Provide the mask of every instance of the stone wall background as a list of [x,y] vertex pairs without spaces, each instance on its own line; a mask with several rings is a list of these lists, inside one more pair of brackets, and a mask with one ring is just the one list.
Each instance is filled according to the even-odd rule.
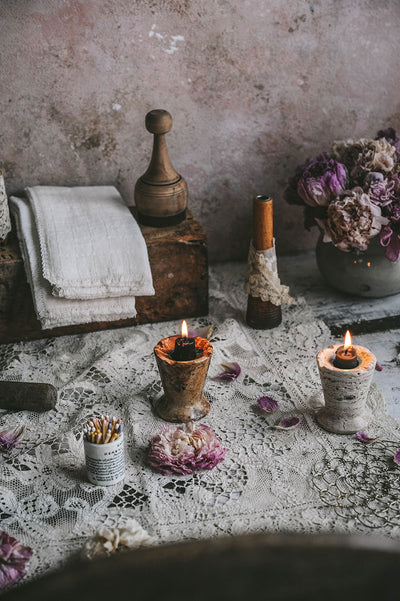
[[1,122],[0,159],[4,166],[8,193],[20,190],[25,186],[39,184],[78,185],[115,183],[131,205],[135,180],[146,170],[151,151],[151,137],[144,128],[145,113],[152,108],[167,108],[175,119],[168,141],[171,161],[188,182],[191,209],[208,232],[211,260],[245,258],[251,229],[251,200],[257,193],[267,193],[275,199],[275,227],[279,253],[313,247],[316,234],[303,230],[301,208],[287,206],[283,198],[284,184],[299,162],[326,149],[337,138],[373,136],[379,128],[391,125],[400,129],[400,82],[398,64],[400,53],[400,3],[396,0],[181,0],[2,0],[0,6],[1,72],[0,99]]

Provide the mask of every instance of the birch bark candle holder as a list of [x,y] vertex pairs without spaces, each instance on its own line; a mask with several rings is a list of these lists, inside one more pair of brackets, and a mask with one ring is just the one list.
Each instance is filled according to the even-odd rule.
[[206,339],[199,337],[195,338],[196,359],[182,361],[174,360],[175,342],[181,336],[172,336],[163,339],[155,346],[154,350],[163,388],[164,394],[154,407],[155,413],[168,422],[186,422],[200,419],[209,413],[210,403],[202,393],[213,350],[211,343]]
[[355,433],[366,428],[370,420],[371,416],[367,408],[367,398],[376,363],[376,358],[369,350],[361,346],[356,345],[352,347],[356,352],[358,359],[358,364],[355,368],[345,369],[334,366],[337,351],[342,345],[334,345],[320,351],[317,356],[317,361],[326,405],[317,413],[317,421],[325,429],[331,432],[343,434]]

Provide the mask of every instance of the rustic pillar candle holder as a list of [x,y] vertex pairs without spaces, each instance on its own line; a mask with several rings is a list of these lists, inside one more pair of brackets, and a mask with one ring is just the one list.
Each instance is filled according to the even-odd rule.
[[358,359],[358,365],[350,369],[342,369],[334,365],[337,350],[341,345],[334,345],[320,351],[317,356],[317,361],[326,405],[317,413],[317,421],[325,429],[335,433],[348,434],[357,432],[366,428],[370,420],[371,416],[366,406],[368,393],[376,363],[376,358],[369,350],[361,346],[356,345],[352,347],[356,352]]
[[156,403],[155,411],[160,417],[169,422],[186,422],[200,419],[209,413],[210,403],[202,393],[213,350],[212,346],[208,340],[200,337],[195,338],[196,359],[182,361],[174,360],[175,342],[179,336],[171,336],[158,342],[154,349],[164,391],[164,396]]

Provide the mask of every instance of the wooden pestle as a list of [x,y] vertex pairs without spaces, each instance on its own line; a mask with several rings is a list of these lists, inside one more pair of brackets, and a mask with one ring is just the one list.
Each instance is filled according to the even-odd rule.
[[188,194],[186,181],[173,167],[169,157],[165,136],[172,129],[172,118],[169,112],[163,109],[156,109],[147,113],[145,121],[146,129],[154,135],[152,156],[147,171],[137,180],[134,193],[135,201],[138,211],[138,220],[144,225],[159,227],[173,226],[183,221],[186,217]]
[[[261,251],[266,250],[273,247],[273,199],[263,195],[259,195],[253,201],[253,243],[256,250]],[[248,325],[253,328],[258,329],[270,329],[279,325],[282,319],[281,310],[281,306],[275,305],[269,301],[264,301],[260,298],[249,295],[247,308],[246,319]]]
[[46,383],[20,382],[12,381],[0,381],[0,409],[16,411],[26,410],[30,411],[39,412],[50,410],[55,408],[57,400],[57,390],[53,385]]

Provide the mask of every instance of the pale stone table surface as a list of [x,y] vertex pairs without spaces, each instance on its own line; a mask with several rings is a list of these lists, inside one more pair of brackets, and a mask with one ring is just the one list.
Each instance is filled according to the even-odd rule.
[[335,290],[325,283],[317,268],[314,252],[291,256],[278,257],[279,275],[283,284],[289,285],[292,294],[304,296],[317,317],[325,321],[332,331],[332,344],[340,341],[347,328],[352,332],[354,342],[370,349],[374,353],[383,371],[376,371],[373,380],[383,391],[387,400],[389,413],[400,421],[400,294],[380,299],[368,299],[345,295]]

